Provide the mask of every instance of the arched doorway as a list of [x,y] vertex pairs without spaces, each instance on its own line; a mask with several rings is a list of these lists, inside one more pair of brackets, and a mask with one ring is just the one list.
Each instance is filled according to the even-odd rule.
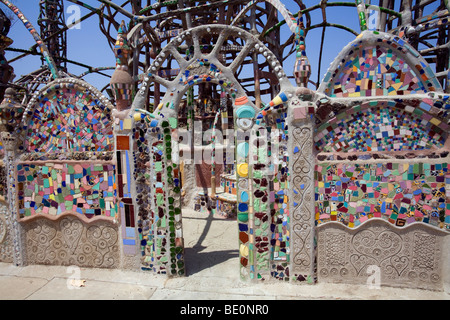
[[[284,241],[282,245],[272,238],[272,225],[279,226],[286,241],[288,232],[287,217],[289,210],[282,210],[282,205],[276,208],[269,207],[268,195],[254,212],[254,203],[261,203],[254,200],[254,183],[258,184],[258,191],[267,189],[268,178],[264,178],[268,171],[261,162],[271,153],[270,148],[259,148],[260,144],[265,143],[271,131],[261,132],[266,129],[259,122],[259,110],[254,106],[234,75],[237,69],[249,52],[256,49],[256,55],[267,60],[274,73],[283,93],[274,99],[278,105],[287,105],[295,90],[290,83],[275,56],[254,36],[240,29],[228,26],[212,25],[192,29],[182,34],[161,52],[148,72],[148,81],[144,82],[133,104],[135,110],[145,103],[145,93],[151,81],[156,81],[169,89],[150,117],[150,130],[146,133],[150,149],[150,200],[153,220],[149,223],[148,244],[144,253],[148,258],[149,266],[154,272],[172,275],[186,275],[184,234],[180,178],[181,168],[176,158],[179,154],[178,131],[180,102],[187,91],[195,85],[211,83],[220,87],[226,92],[232,104],[234,119],[233,124],[241,130],[233,136],[236,148],[236,195],[240,265],[241,277],[245,279],[269,278],[272,268],[278,269],[278,264],[270,265],[272,257],[272,242],[284,247],[281,252],[286,253],[283,259],[284,269],[289,264],[288,253],[289,242]],[[243,49],[231,63],[222,64],[217,56],[220,48],[230,36],[242,38],[243,42]],[[158,70],[169,56],[175,59],[180,67],[178,75],[170,81],[165,80],[158,76]],[[198,40],[209,34],[215,34],[218,38],[211,52],[203,53]],[[192,46],[193,50],[192,56],[186,58],[177,53],[176,48],[185,43]],[[289,129],[281,123],[287,118],[287,111],[278,115],[280,119],[270,124],[277,129]],[[255,226],[255,215],[264,220],[261,225],[258,220]],[[277,213],[283,215],[283,211],[286,215],[278,222]],[[288,194],[288,185],[284,180],[283,188]],[[283,200],[285,209],[288,201],[287,195]],[[248,151],[252,149],[259,150],[256,154]],[[283,277],[288,277],[288,273],[281,273]],[[262,249],[258,254],[257,245]],[[287,134],[283,134],[287,144]],[[259,232],[256,237],[252,231]],[[258,175],[253,179],[254,172]],[[282,162],[286,167],[288,162]]]

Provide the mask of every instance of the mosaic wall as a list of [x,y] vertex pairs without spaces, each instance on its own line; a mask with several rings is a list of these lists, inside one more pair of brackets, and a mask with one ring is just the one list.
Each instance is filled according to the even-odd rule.
[[89,89],[73,83],[54,83],[37,99],[32,104],[35,109],[26,111],[29,121],[24,128],[27,133],[25,147],[28,152],[40,152],[45,153],[60,152],[67,150],[80,152],[87,151],[113,151],[114,145],[110,109],[101,102]]
[[135,206],[133,202],[133,182],[134,176],[132,172],[131,161],[131,156],[132,150],[130,138],[128,127],[131,127],[131,119],[119,120],[119,126],[125,131],[116,131],[116,168],[117,186],[118,208],[122,225],[122,241],[124,254],[134,256],[136,253],[136,233],[135,229],[136,225],[135,220]]
[[[11,225],[12,216],[7,203],[8,199],[7,176],[8,176],[7,169],[3,161],[0,159],[0,261],[2,262],[13,263],[13,242],[14,240]],[[0,150],[0,158],[2,158],[2,150]]]
[[324,152],[385,151],[396,151],[430,149],[443,147],[448,136],[450,126],[436,117],[429,114],[424,110],[431,109],[433,102],[422,102],[419,107],[414,107],[393,101],[372,101],[352,108],[340,113],[334,117],[320,125],[314,138],[317,149]]
[[315,188],[316,196],[316,217],[318,225],[331,221],[338,221],[351,228],[356,227],[371,218],[381,218],[396,226],[405,226],[418,221],[442,228],[450,230],[450,175],[448,163],[415,163],[389,162],[385,163],[357,164],[353,163],[321,163],[316,166]]
[[117,219],[115,167],[112,163],[50,163],[40,164],[22,163],[17,165],[17,185],[19,216],[25,218],[40,215],[47,215],[56,216],[68,211],[79,214],[87,219],[97,216],[107,217],[113,219]]
[[[140,268],[168,275],[185,275],[180,169],[177,162],[178,94],[190,86],[209,82],[221,85],[233,100],[236,134],[236,180],[235,186],[240,272],[241,278],[255,280],[273,279],[285,281],[314,283],[315,225],[319,231],[318,272],[322,278],[338,276],[357,279],[369,263],[380,266],[395,281],[420,279],[439,284],[439,265],[440,239],[421,228],[425,225],[450,230],[450,207],[448,162],[408,163],[396,161],[381,163],[319,163],[314,167],[313,143],[320,152],[363,152],[412,151],[444,147],[450,126],[441,120],[448,116],[448,104],[425,98],[410,104],[397,97],[395,101],[373,101],[358,105],[334,106],[330,98],[341,98],[425,94],[441,88],[428,66],[408,44],[398,37],[387,35],[366,39],[367,33],[363,33],[345,49],[325,76],[320,92],[329,97],[315,100],[315,94],[304,88],[292,87],[279,62],[255,36],[228,28],[226,35],[239,36],[248,43],[243,49],[264,55],[282,92],[260,110],[253,107],[236,79],[225,77],[236,72],[225,65],[221,71],[210,57],[202,56],[188,63],[177,53],[181,69],[159,70],[169,54],[174,55],[179,44],[211,33],[211,29],[199,29],[193,33],[180,33],[178,39],[160,52],[147,72],[137,77],[143,81],[134,103],[131,117],[116,118],[112,127],[111,106],[80,82],[64,83],[56,81],[32,98],[26,113],[25,159],[16,166],[18,217],[25,220],[26,258],[29,263],[113,267],[121,265],[121,247],[126,256],[140,255]],[[155,80],[171,87],[152,115],[143,110],[150,84]],[[81,162],[96,152],[114,153],[116,162]],[[154,77],[180,74],[172,83]],[[244,53],[230,65],[234,68],[244,62]],[[312,123],[318,102],[317,131]],[[305,57],[303,37],[297,42]],[[0,210],[0,245],[3,240],[2,222]],[[73,161],[58,162],[52,154]],[[293,17],[289,16],[288,25],[293,27]],[[301,82],[308,83],[306,71]],[[357,229],[365,221],[368,228]],[[92,223],[95,217],[107,218]]]
[[[254,163],[252,167],[252,179],[240,179],[239,184],[239,199],[241,203],[238,204],[238,218],[240,222],[244,222],[242,209],[245,209],[247,203],[249,213],[247,218],[250,221],[246,224],[239,223],[239,239],[242,245],[247,245],[249,249],[248,257],[241,256],[241,265],[245,266],[249,265],[250,273],[250,279],[265,279],[269,277],[273,267],[271,263],[273,253],[271,243],[278,240],[278,244],[283,240],[281,236],[277,239],[273,238],[272,234],[277,231],[273,222],[273,216],[275,212],[271,210],[271,204],[269,200],[269,195],[273,196],[269,185],[268,172],[267,144],[263,140],[266,136],[264,128],[259,128],[259,130],[255,130],[256,139],[251,141],[252,147],[249,149],[257,151],[249,153],[253,159]],[[249,183],[251,183],[253,193],[248,202],[245,201]]]
[[[269,207],[272,220],[270,226],[272,235],[271,237],[272,255],[271,276],[277,279],[287,281],[289,280],[290,246],[290,235],[289,192],[289,158],[287,149],[288,137],[288,127],[287,114],[286,110],[278,110],[272,117],[279,135],[278,139],[272,140],[268,145],[267,155],[277,157],[275,166],[277,167],[273,175],[267,177],[269,185]],[[266,162],[264,156],[261,160],[262,163]],[[262,187],[265,181],[261,180]],[[275,149],[276,142],[278,144]]]
[[[406,95],[438,90],[440,86],[429,66],[419,59],[419,54],[403,40],[395,36],[385,36],[384,38],[379,37],[374,41],[365,43],[358,38],[345,49],[337,61],[326,74],[323,81],[322,89],[329,97],[368,97],[394,95]],[[411,59],[416,59],[418,63],[410,64]],[[363,36],[368,39],[370,32],[366,32]],[[374,31],[373,35],[378,36],[379,32]]]
[[419,76],[411,68],[394,50],[378,46],[370,46],[357,50],[355,56],[349,58],[335,77],[332,86],[326,93],[333,97],[377,96],[386,95],[400,95],[416,93],[424,93],[426,89],[421,82]]

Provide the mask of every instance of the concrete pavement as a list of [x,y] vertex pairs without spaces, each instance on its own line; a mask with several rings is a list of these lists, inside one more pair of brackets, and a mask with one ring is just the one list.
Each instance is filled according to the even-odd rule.
[[360,300],[430,300],[450,300],[450,295],[443,292],[397,288],[370,289],[366,286],[361,286],[336,284],[296,285],[274,281],[259,283],[242,282],[238,273],[237,228],[236,221],[225,220],[213,217],[203,213],[188,211],[183,218],[185,234],[185,252],[187,276],[182,278],[168,278],[163,275],[156,275],[149,272],[122,270],[74,268],[63,266],[32,266],[18,267],[5,263],[0,263],[0,300],[175,300],[229,300],[252,301],[321,299]]

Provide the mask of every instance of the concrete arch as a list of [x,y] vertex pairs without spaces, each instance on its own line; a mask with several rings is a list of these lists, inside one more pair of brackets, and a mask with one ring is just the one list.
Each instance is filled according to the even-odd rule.
[[[211,81],[221,85],[230,92],[233,99],[246,96],[245,92],[233,74],[245,58],[252,50],[256,50],[265,57],[280,83],[281,91],[292,88],[292,86],[280,63],[267,47],[253,35],[246,31],[236,27],[221,25],[208,25],[194,28],[184,32],[174,39],[161,51],[145,74],[142,86],[133,102],[133,109],[143,109],[148,89],[150,82],[156,82],[167,88],[168,90],[158,107],[154,112],[154,116],[163,118],[176,117],[177,107],[181,94],[191,85],[198,81],[200,76],[206,81]],[[241,38],[245,41],[245,45],[239,54],[230,65],[226,66],[219,61],[218,52],[229,36]],[[180,66],[180,71],[173,81],[164,80],[157,73],[170,54]],[[201,53],[199,40],[203,34],[218,34],[218,39],[211,53],[205,54]],[[194,46],[194,55],[187,61],[177,50],[177,45],[189,40]],[[249,103],[257,112],[256,107]]]
[[[295,91],[277,59],[255,36],[239,28],[220,25],[209,25],[194,28],[184,32],[178,37],[174,39],[162,51],[148,70],[141,89],[133,103],[133,110],[141,109],[143,104],[150,81],[155,81],[165,86],[168,90],[161,102],[151,115],[145,115],[151,119],[147,137],[151,149],[150,166],[152,172],[150,176],[155,177],[150,181],[151,189],[152,208],[155,218],[151,223],[152,232],[147,243],[152,242],[156,239],[164,237],[167,247],[157,242],[155,250],[148,253],[152,258],[151,267],[154,271],[174,275],[184,275],[185,271],[181,200],[180,190],[174,172],[178,172],[179,166],[174,159],[172,151],[179,146],[172,144],[174,132],[177,128],[178,103],[189,88],[199,83],[209,82],[222,86],[232,100],[235,119],[242,117],[242,123],[236,121],[236,127],[249,132],[253,130],[252,126],[260,110],[249,100],[244,90],[234,76],[235,72],[244,59],[252,50],[256,50],[267,59],[279,82],[283,97],[290,96],[286,93]],[[245,44],[240,54],[229,65],[225,65],[220,62],[218,57],[219,51],[229,36],[243,38]],[[158,70],[170,54],[179,64],[181,70],[174,80],[168,81],[157,75]],[[200,50],[199,40],[206,33],[213,33],[219,36],[211,53],[203,54]],[[175,48],[184,41],[188,41],[193,44],[194,49],[193,56],[186,60]],[[237,162],[240,167],[237,171],[244,176],[246,184],[250,183],[251,173],[247,172],[250,163],[248,155]],[[247,246],[241,245],[239,249],[242,256],[246,255]],[[245,225],[246,212],[239,215]],[[250,205],[237,199],[242,207]],[[164,182],[167,189],[157,187]],[[241,271],[248,269],[241,265]],[[246,142],[237,140],[236,144]],[[286,99],[278,98],[282,103]]]

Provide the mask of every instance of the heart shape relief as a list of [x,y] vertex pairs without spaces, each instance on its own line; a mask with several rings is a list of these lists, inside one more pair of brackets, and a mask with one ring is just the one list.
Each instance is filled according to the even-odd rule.
[[74,253],[78,245],[78,243],[82,235],[83,227],[82,223],[79,221],[66,218],[66,219],[61,220],[61,221],[60,225],[62,234],[66,245],[69,249],[71,254],[75,254]]
[[398,257],[397,254],[401,251],[403,244],[402,238],[396,233],[386,230],[379,232],[375,232],[371,230],[362,230],[353,236],[352,241],[353,248],[357,252],[350,256],[350,261],[357,271],[359,275],[364,267],[370,265],[376,265],[386,270],[386,269],[390,270],[395,269],[399,275],[406,267],[409,261],[406,257]]

